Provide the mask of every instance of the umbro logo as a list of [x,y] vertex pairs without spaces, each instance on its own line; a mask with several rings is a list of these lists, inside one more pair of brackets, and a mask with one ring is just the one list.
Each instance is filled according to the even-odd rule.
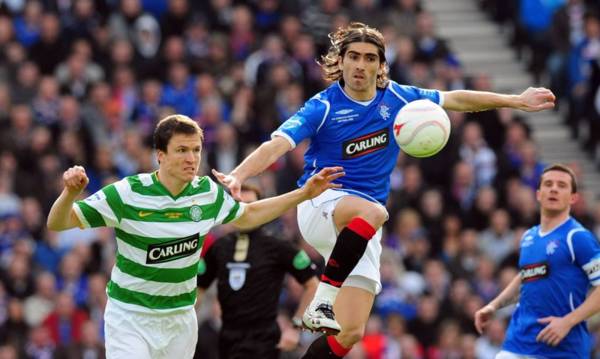
[[353,109],[341,109],[343,110],[336,111],[335,114],[338,115],[345,115],[350,113],[354,111]]

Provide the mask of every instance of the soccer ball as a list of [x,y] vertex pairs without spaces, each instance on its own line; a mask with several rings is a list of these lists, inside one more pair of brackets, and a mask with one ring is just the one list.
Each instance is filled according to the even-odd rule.
[[395,139],[400,148],[410,156],[419,158],[430,157],[441,151],[448,141],[451,129],[450,121],[445,111],[438,105],[428,100],[416,100],[405,105],[398,113],[395,118],[393,129]]

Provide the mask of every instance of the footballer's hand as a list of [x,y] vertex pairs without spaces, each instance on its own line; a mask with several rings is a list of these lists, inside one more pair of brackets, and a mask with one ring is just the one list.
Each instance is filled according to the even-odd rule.
[[563,317],[558,317],[551,316],[547,317],[538,319],[538,323],[543,324],[547,324],[543,330],[536,336],[536,341],[539,342],[545,343],[551,346],[557,346],[564,338],[568,334],[572,327],[568,320]]
[[280,339],[277,348],[283,351],[292,351],[297,348],[300,340],[300,331],[297,329],[290,326],[282,329]]
[[65,190],[71,195],[76,196],[80,194],[86,187],[89,182],[89,180],[86,174],[85,169],[81,166],[73,166],[65,171],[63,174],[63,181]]
[[529,112],[535,112],[553,108],[555,105],[555,96],[550,89],[542,88],[536,88],[530,87],[519,95],[520,105],[517,107],[521,110]]
[[310,178],[308,180],[302,188],[306,195],[308,200],[316,197],[328,189],[335,188],[340,188],[343,186],[332,182],[346,174],[343,171],[343,167],[336,166],[338,167],[324,167],[321,171],[314,175]]
[[233,198],[238,201],[241,201],[241,187],[242,183],[239,179],[232,175],[226,175],[214,169],[211,170],[213,174],[221,184],[225,186],[230,192]]
[[492,318],[495,312],[496,311],[494,307],[488,304],[482,308],[477,311],[474,316],[474,323],[475,327],[479,334],[483,334],[484,329]]

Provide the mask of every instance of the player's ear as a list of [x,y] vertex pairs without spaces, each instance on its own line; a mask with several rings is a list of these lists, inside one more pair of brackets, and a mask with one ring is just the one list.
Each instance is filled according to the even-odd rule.
[[579,193],[573,193],[571,194],[570,203],[571,205],[575,204],[579,199]]
[[159,165],[161,164],[163,159],[166,153],[161,150],[157,150],[156,153],[157,160]]

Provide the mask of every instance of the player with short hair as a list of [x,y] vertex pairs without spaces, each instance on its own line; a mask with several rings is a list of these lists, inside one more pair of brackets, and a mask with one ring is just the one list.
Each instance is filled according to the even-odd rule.
[[237,202],[210,178],[196,176],[200,165],[203,134],[196,122],[183,115],[170,115],[159,122],[154,133],[154,140],[159,166],[158,171],[130,176],[107,186],[84,200],[75,201],[89,182],[82,166],[70,167],[63,175],[64,189],[51,208],[47,222],[49,229],[58,231],[76,227],[84,228],[106,226],[115,228],[117,247],[116,259],[107,288],[109,298],[105,312],[106,353],[108,358],[192,358],[197,340],[197,320],[194,309],[196,298],[196,278],[199,262],[199,251],[206,235],[211,228],[221,223],[230,223],[239,228],[252,228],[272,220],[290,208],[307,199],[315,197],[327,189],[340,187],[330,182],[343,175],[340,167],[326,168],[313,177],[300,189],[275,197],[245,205]]
[[402,85],[388,79],[388,68],[385,57],[384,39],[380,32],[362,23],[352,23],[330,34],[331,46],[321,62],[325,79],[333,82],[330,86],[307,101],[299,111],[285,122],[272,134],[272,138],[259,147],[228,175],[213,171],[218,180],[231,190],[234,197],[239,196],[240,186],[245,180],[262,172],[281,156],[307,138],[311,141],[305,156],[304,174],[297,183],[302,186],[310,176],[326,166],[343,164],[346,175],[335,182],[343,185],[342,189],[329,190],[313,200],[301,203],[298,207],[298,221],[302,235],[326,260],[326,266],[314,299],[303,316],[303,322],[309,329],[338,335],[318,338],[309,349],[305,358],[341,358],[362,338],[375,296],[381,289],[379,266],[381,250],[381,227],[389,216],[384,206],[390,189],[390,174],[395,166],[399,148],[392,137],[394,117],[403,106],[418,99],[429,99],[448,110],[461,111],[478,111],[502,107],[510,107],[528,111],[538,111],[554,107],[554,96],[548,89],[530,88],[519,95],[509,95],[461,90],[445,92]]
[[[534,226],[524,233],[520,243],[519,273],[497,297],[475,314],[475,326],[481,334],[496,311],[512,303],[519,302],[508,328],[502,351],[497,355],[497,359],[554,358],[588,358],[591,354],[591,342],[585,320],[600,310],[600,244],[593,234],[570,216],[570,207],[578,200],[577,183],[574,173],[570,168],[560,164],[553,164],[544,169],[536,195],[541,210],[540,225]],[[595,287],[586,299],[590,285]]]

